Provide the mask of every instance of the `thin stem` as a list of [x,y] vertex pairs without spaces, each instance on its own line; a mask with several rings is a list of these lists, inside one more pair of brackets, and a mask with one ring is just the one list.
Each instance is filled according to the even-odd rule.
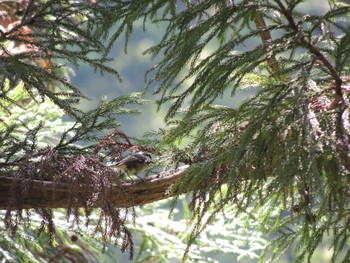
[[[262,41],[267,47],[268,50],[269,48],[269,46],[272,40],[272,38],[270,33],[267,29],[266,31],[266,24],[262,15],[260,15],[262,14],[258,12],[255,14],[254,21],[254,22],[258,30],[260,30],[260,34]],[[274,54],[270,55],[268,55],[267,60],[267,62],[269,66],[272,73],[276,73],[280,72],[280,69],[277,62],[276,58]]]
[[[300,43],[319,59],[328,70],[335,82],[335,97],[328,107],[328,109],[332,109],[336,107],[337,106],[339,102],[343,101],[343,98],[341,88],[342,84],[342,80],[338,73],[332,64],[321,51],[308,40],[304,37],[300,37]],[[298,26],[293,17],[292,12],[285,7],[281,2],[280,0],[274,0],[279,7],[281,12],[285,17],[286,18],[291,29],[295,31],[299,32],[300,30]]]

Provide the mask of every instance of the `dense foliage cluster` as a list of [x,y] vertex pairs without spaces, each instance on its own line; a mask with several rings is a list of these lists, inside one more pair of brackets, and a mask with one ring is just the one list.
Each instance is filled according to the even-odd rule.
[[[82,63],[88,64],[96,70],[117,75],[115,70],[105,65],[111,59],[106,56],[106,50],[101,39],[95,36],[92,21],[104,20],[102,12],[105,8],[99,8],[88,1],[73,2],[67,1],[24,1],[1,1],[0,6],[1,14],[0,19],[1,75],[0,110],[1,114],[0,129],[0,166],[1,176],[14,179],[9,192],[6,185],[2,185],[2,197],[8,208],[4,218],[5,226],[14,236],[21,224],[32,217],[32,213],[24,212],[22,203],[24,198],[35,191],[32,186],[34,180],[50,181],[55,183],[65,183],[69,185],[68,190],[64,195],[69,195],[70,199],[69,204],[57,204],[52,207],[68,207],[66,214],[67,218],[74,217],[73,224],[80,225],[82,214],[86,219],[86,225],[89,225],[91,212],[97,199],[102,200],[100,204],[99,218],[95,223],[95,231],[101,232],[103,243],[114,238],[116,243],[120,237],[123,241],[121,247],[123,251],[128,250],[132,258],[133,244],[130,232],[126,226],[129,221],[129,216],[134,217],[133,209],[120,209],[106,197],[109,189],[116,176],[115,172],[106,166],[102,157],[109,154],[118,159],[123,151],[133,146],[128,137],[120,131],[111,132],[105,137],[104,132],[120,127],[115,117],[119,114],[136,114],[138,111],[126,109],[127,105],[144,103],[140,94],[133,94],[109,100],[102,100],[96,108],[87,112],[82,112],[77,107],[80,99],[87,99],[81,92],[70,84],[68,63],[75,65]],[[35,214],[42,218],[39,234],[47,227],[51,244],[55,239],[56,227],[53,219],[55,214],[47,207],[36,208]],[[36,189],[38,200],[45,196],[44,184],[41,190]],[[69,117],[71,121],[62,121],[65,115]],[[63,195],[57,191],[54,195]],[[100,56],[90,56],[96,53]],[[32,201],[35,207],[35,197]]]
[[[341,1],[328,1],[328,10],[318,16],[302,12],[301,1],[226,1],[166,2],[160,1],[136,6],[135,2],[123,3],[123,12],[118,12],[114,17],[123,23],[118,32],[125,30],[128,37],[137,13],[138,18],[166,24],[166,32],[160,43],[146,51],[155,57],[160,56],[156,66],[150,70],[151,81],[160,81],[159,88],[155,92],[162,95],[159,105],[170,103],[167,120],[176,126],[165,133],[162,145],[176,145],[178,141],[188,138],[192,141],[183,151],[193,165],[180,186],[190,191],[194,189],[193,204],[196,224],[189,242],[193,242],[198,235],[226,205],[236,206],[237,213],[246,213],[259,220],[263,231],[280,233],[274,243],[273,258],[296,242],[296,261],[300,262],[305,258],[310,259],[316,247],[327,233],[333,232],[333,261],[348,242],[349,196],[349,85],[349,6]],[[257,93],[238,108],[233,108],[228,105],[214,105],[220,98],[250,87],[257,87]],[[222,193],[222,184],[228,184],[228,189]],[[349,257],[350,250],[346,251],[345,262]],[[208,212],[213,216],[205,217]]]
[[[100,151],[124,141],[118,153],[134,145],[121,132],[105,146],[101,133],[119,125],[114,119],[115,114],[134,113],[123,108],[129,104],[143,103],[139,95],[126,96],[103,102],[94,110],[84,113],[77,109],[77,100],[85,97],[75,87],[71,86],[64,63],[87,63],[99,71],[118,75],[115,70],[104,65],[109,61],[108,52],[117,40],[124,38],[126,49],[135,25],[141,22],[146,30],[150,22],[166,29],[159,43],[144,52],[153,56],[156,62],[146,75],[149,83],[159,86],[153,92],[160,95],[159,108],[170,105],[166,118],[168,127],[156,134],[162,136],[156,147],[167,167],[181,163],[191,164],[178,185],[179,192],[192,192],[191,206],[194,226],[188,240],[187,255],[191,245],[218,214],[229,208],[233,210],[227,220],[244,215],[246,219],[258,222],[259,230],[277,236],[266,248],[261,260],[271,250],[271,259],[276,259],[294,243],[297,262],[309,261],[325,235],[331,233],[333,254],[332,261],[337,260],[342,251],[344,263],[350,258],[349,240],[350,200],[349,117],[350,67],[350,6],[344,1],[329,0],[327,9],[317,14],[305,13],[302,0],[178,1],[153,0],[135,1],[102,0],[98,1],[42,1],[24,0],[17,3],[6,1],[0,3],[1,92],[0,97],[1,115],[0,130],[0,174],[31,179],[48,171],[44,158],[53,158],[49,165],[62,165],[51,173],[54,179],[65,180],[74,174],[76,179],[87,170],[95,191],[101,193],[104,188],[99,183],[111,171],[103,166]],[[46,144],[46,152],[38,147],[46,122],[37,122],[14,113],[33,104],[41,104],[48,100],[75,120],[64,125],[57,139]],[[132,241],[125,226],[125,212],[122,216],[107,199],[102,209],[106,225],[124,239],[124,248],[131,248]],[[253,88],[257,92],[238,107],[233,107],[225,98],[231,98],[239,91]],[[27,96],[22,99],[14,98],[13,94],[20,86]],[[16,223],[21,219],[20,204],[12,205],[18,210]],[[51,215],[42,217],[51,225]],[[89,164],[81,167],[82,160],[90,160]]]

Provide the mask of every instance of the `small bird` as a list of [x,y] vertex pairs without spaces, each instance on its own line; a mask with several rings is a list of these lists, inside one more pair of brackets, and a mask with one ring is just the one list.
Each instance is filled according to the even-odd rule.
[[152,158],[150,154],[142,152],[137,152],[126,157],[115,164],[111,166],[118,169],[119,169],[123,171],[128,175],[134,175],[142,180],[144,180],[137,175],[141,173],[147,168],[150,163],[152,163]]

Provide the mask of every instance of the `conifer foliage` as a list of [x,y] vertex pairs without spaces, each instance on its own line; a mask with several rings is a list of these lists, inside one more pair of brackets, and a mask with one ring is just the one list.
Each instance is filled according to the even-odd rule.
[[[272,258],[276,259],[291,244],[296,244],[296,263],[310,258],[325,234],[332,233],[333,261],[348,242],[349,199],[349,109],[349,5],[342,1],[328,1],[328,9],[317,15],[303,12],[303,1],[244,1],[160,1],[139,5],[132,1],[121,6],[122,12],[115,16],[122,24],[115,36],[124,30],[128,38],[137,13],[139,19],[149,20],[166,25],[166,31],[160,43],[145,51],[159,59],[154,67],[149,71],[150,83],[157,80],[161,83],[155,93],[160,94],[159,106],[171,104],[165,120],[176,126],[165,133],[163,144],[176,146],[177,142],[187,138],[191,141],[183,152],[192,166],[179,185],[183,191],[193,191],[192,205],[196,223],[189,242],[193,242],[206,225],[227,205],[235,206],[238,213],[246,213],[260,221],[263,231],[277,232],[279,237],[270,245],[274,248]],[[221,98],[251,87],[257,88],[257,93],[236,109],[227,105],[214,105]],[[350,257],[350,250],[346,250],[345,262]],[[224,192],[221,185],[228,185]],[[205,52],[207,46],[210,52]]]
[[[45,124],[41,122],[34,126],[18,121],[8,122],[1,116],[0,165],[1,173],[26,179],[21,186],[13,185],[18,198],[27,190],[26,185],[36,176],[47,176],[60,181],[85,180],[83,174],[89,175],[95,191],[102,194],[111,171],[101,163],[100,151],[108,148],[108,144],[117,145],[120,152],[134,145],[124,133],[118,132],[102,140],[97,132],[116,127],[111,117],[120,113],[128,113],[124,106],[131,103],[143,103],[139,96],[125,96],[109,102],[101,102],[97,109],[84,114],[75,108],[76,100],[83,97],[79,90],[71,86],[61,63],[66,60],[74,64],[87,63],[99,71],[119,75],[112,69],[105,66],[111,46],[121,38],[125,39],[125,48],[136,24],[142,22],[145,30],[153,23],[166,29],[159,43],[144,52],[153,56],[156,65],[147,72],[148,83],[159,86],[153,92],[160,95],[159,107],[169,107],[166,118],[169,127],[161,131],[162,138],[157,146],[163,156],[170,156],[168,165],[183,163],[190,165],[176,186],[178,193],[191,192],[194,227],[188,242],[187,252],[205,227],[212,222],[217,214],[230,207],[239,215],[243,214],[259,223],[261,231],[276,235],[262,255],[262,263],[266,252],[275,261],[293,244],[295,251],[295,262],[309,261],[325,235],[332,234],[333,262],[345,251],[344,262],[350,258],[349,239],[350,202],[349,115],[350,69],[350,5],[345,1],[327,0],[327,9],[317,13],[306,13],[302,0],[257,0],[135,1],[38,1],[24,0],[17,3],[6,1],[0,4],[2,13],[0,33],[1,61],[1,110],[10,116],[15,107],[26,107],[29,102],[41,103],[48,100],[74,118],[76,122],[63,132],[52,148],[38,148],[37,140]],[[112,228],[105,236],[115,233],[124,239],[123,248],[132,248],[132,239],[124,224],[128,211],[112,209],[113,205],[106,199],[102,207],[101,219]],[[239,91],[253,88],[257,92],[238,107],[234,107],[229,103],[218,105],[222,98],[232,97]],[[22,219],[20,200],[18,204],[11,203],[17,215],[7,214],[8,227],[15,227]],[[29,96],[23,99],[14,98],[12,92],[20,87]],[[52,229],[51,213],[41,213],[48,227]],[[85,211],[89,215],[89,204],[97,196],[88,196]],[[91,142],[88,146],[77,147],[79,141]],[[90,53],[99,53],[101,57],[92,59]],[[182,141],[189,141],[185,147],[177,147]],[[68,208],[68,214],[76,212]],[[72,202],[79,197],[73,195]],[[23,126],[27,132],[23,136]]]
[[[103,73],[109,73],[118,76],[115,70],[105,65],[110,60],[107,56],[103,40],[95,35],[93,23],[105,20],[103,11],[107,8],[105,4],[100,7],[93,1],[50,1],[25,0],[21,1],[0,1],[0,63],[1,67],[0,80],[1,85],[0,98],[0,163],[2,208],[7,208],[3,219],[5,228],[14,236],[19,227],[30,221],[34,214],[42,219],[38,232],[49,232],[50,243],[54,243],[56,228],[53,218],[54,213],[50,208],[65,207],[67,219],[72,218],[72,225],[80,225],[82,216],[86,218],[85,225],[89,225],[92,207],[96,207],[96,200],[100,200],[99,208],[95,231],[101,234],[102,242],[113,239],[117,242],[121,239],[121,250],[130,252],[129,257],[133,258],[133,242],[126,224],[134,215],[133,208],[118,208],[113,201],[107,198],[113,181],[116,188],[121,187],[114,171],[106,165],[103,158],[109,153],[119,159],[122,152],[133,146],[127,135],[117,129],[119,125],[116,119],[117,114],[136,114],[136,110],[128,110],[127,105],[145,103],[140,94],[132,94],[109,100],[102,100],[95,109],[85,112],[78,110],[77,106],[80,100],[85,98],[81,92],[70,84],[67,63],[78,66],[82,62]],[[52,191],[49,197],[68,196],[68,203],[58,203],[43,207],[35,207],[35,200],[49,199],[47,190]],[[29,197],[33,198],[30,207],[37,209],[24,211],[23,200]],[[60,192],[57,186],[64,182],[66,191]],[[38,179],[42,185],[35,190],[33,182]],[[63,121],[64,115],[69,116],[71,121]],[[45,188],[45,182],[50,182],[54,185]],[[126,195],[121,189],[120,196]],[[106,131],[111,131],[105,136]]]

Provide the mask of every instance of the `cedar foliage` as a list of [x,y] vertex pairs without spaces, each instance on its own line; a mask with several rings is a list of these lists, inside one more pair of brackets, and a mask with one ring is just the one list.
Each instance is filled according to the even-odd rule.
[[[237,213],[245,212],[260,221],[262,229],[271,233],[277,232],[280,237],[270,244],[273,249],[272,259],[276,259],[291,244],[296,244],[296,262],[310,260],[315,249],[325,235],[332,233],[333,262],[347,244],[349,215],[349,155],[349,102],[348,98],[349,86],[349,5],[341,1],[329,1],[329,10],[321,15],[304,14],[299,6],[303,1],[242,1],[165,1],[149,2],[148,7],[140,10],[146,3],[136,6],[134,2],[124,3],[124,9],[115,16],[122,24],[115,34],[115,38],[124,30],[127,38],[130,34],[133,23],[137,18],[166,24],[166,31],[160,43],[145,52],[160,58],[149,73],[150,82],[160,81],[159,88],[154,92],[161,95],[159,106],[170,103],[166,120],[176,127],[168,130],[162,141],[163,145],[174,145],[185,138],[193,140],[184,151],[193,165],[181,182],[180,187],[185,192],[194,190],[192,204],[196,224],[188,243],[193,242],[207,224],[227,205],[237,205]],[[258,87],[258,92],[238,108],[213,104],[223,96],[231,95],[250,86]],[[203,57],[204,49],[214,42],[215,48],[209,55]],[[220,192],[222,184],[228,184],[228,191]],[[350,250],[346,249],[345,261],[350,257]],[[187,87],[184,81],[194,79]],[[257,40],[257,44],[249,44],[250,40]],[[212,215],[204,220],[207,213]]]
[[[271,259],[276,260],[294,243],[296,253],[295,262],[310,261],[315,250],[325,236],[332,233],[333,263],[345,247],[344,263],[350,256],[348,247],[350,214],[349,205],[349,98],[349,54],[350,48],[349,5],[344,1],[328,0],[329,9],[320,15],[303,14],[300,0],[242,1],[162,1],[102,1],[22,1],[25,11],[18,26],[1,34],[0,44],[11,38],[33,49],[26,53],[2,55],[5,78],[13,85],[19,80],[23,81],[27,91],[35,99],[35,94],[52,99],[56,104],[83,124],[73,129],[75,135],[69,141],[64,134],[56,149],[66,153],[78,154],[82,150],[70,145],[80,140],[97,141],[98,136],[89,132],[111,127],[108,121],[94,130],[102,110],[92,111],[92,117],[84,119],[84,115],[73,107],[75,99],[83,96],[65,79],[54,73],[61,67],[54,63],[55,59],[66,59],[76,64],[82,62],[88,63],[99,70],[116,74],[113,70],[102,65],[109,59],[106,55],[115,41],[124,36],[126,49],[135,24],[142,20],[145,31],[149,22],[166,27],[166,31],[159,43],[144,52],[158,60],[147,75],[150,84],[156,82],[160,85],[154,92],[161,95],[158,106],[170,105],[166,119],[170,128],[165,131],[159,145],[159,151],[169,151],[173,162],[184,162],[192,165],[180,181],[179,192],[192,192],[192,207],[194,218],[194,227],[188,242],[188,249],[205,227],[227,206],[235,206],[237,215],[244,213],[261,223],[261,231],[277,235],[265,251],[272,251]],[[24,156],[31,155],[36,146],[31,143],[36,134],[34,128],[23,145],[14,139],[10,158],[3,155],[0,159],[17,164],[25,160],[15,154],[26,148]],[[215,104],[222,98],[254,86],[258,92],[237,108]],[[51,81],[65,88],[57,92],[46,87]],[[97,61],[86,57],[91,51],[103,54]],[[183,149],[178,149],[177,143],[189,137],[190,143]],[[52,12],[57,19],[53,22],[39,22]],[[35,31],[23,32],[33,24],[37,26]],[[206,47],[214,47],[209,55],[204,55]],[[86,19],[76,20],[77,13]],[[66,34],[61,34],[60,27],[66,29]],[[16,128],[9,126],[8,135]],[[108,45],[104,47],[102,40],[108,40]],[[39,60],[49,56],[51,61]],[[110,34],[111,25],[117,25]],[[4,99],[10,100],[3,91]],[[113,218],[121,218],[110,213]]]
[[[0,195],[4,198],[8,194],[8,208],[4,217],[5,228],[14,236],[20,225],[26,225],[34,213],[42,218],[39,234],[45,230],[49,233],[51,243],[54,243],[56,230],[52,209],[42,208],[25,212],[22,206],[24,198],[31,193],[33,180],[52,181],[56,183],[66,183],[69,187],[69,201],[66,213],[67,219],[71,218],[72,225],[81,225],[81,215],[85,216],[85,226],[89,225],[92,208],[97,199],[102,201],[99,210],[99,219],[94,230],[101,233],[103,242],[113,239],[116,243],[122,241],[120,246],[122,251],[129,251],[129,257],[133,258],[133,243],[130,232],[126,225],[130,217],[135,217],[133,208],[117,208],[113,201],[106,198],[114,182],[121,195],[124,195],[115,172],[103,162],[108,155],[118,160],[124,151],[134,146],[130,138],[121,131],[113,131],[104,136],[105,131],[118,128],[119,124],[114,116],[121,114],[136,114],[137,110],[128,110],[127,105],[145,103],[140,94],[133,94],[116,98],[109,101],[103,99],[95,109],[85,112],[80,111],[77,107],[79,100],[87,98],[78,90],[70,84],[66,62],[77,66],[81,63],[86,63],[102,73],[109,73],[118,76],[115,70],[105,65],[110,59],[107,55],[102,39],[95,36],[93,23],[103,20],[105,7],[99,7],[92,1],[47,1],[25,0],[21,1],[1,1],[0,27],[1,83],[0,107],[2,115],[0,121],[0,168],[1,176],[10,177],[13,181],[10,191]],[[53,123],[63,117],[63,112],[73,120],[65,123]],[[42,198],[47,193],[43,185]]]

